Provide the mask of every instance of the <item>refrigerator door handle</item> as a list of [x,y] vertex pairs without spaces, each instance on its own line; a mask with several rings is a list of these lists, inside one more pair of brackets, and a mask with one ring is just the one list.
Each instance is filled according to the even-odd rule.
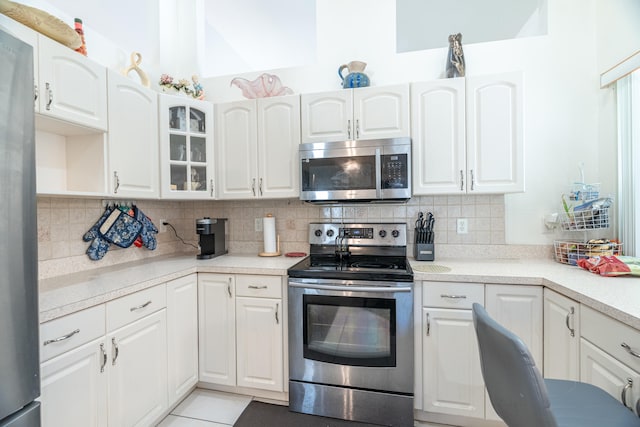
[[53,339],[47,340],[42,344],[45,346],[54,343],[60,342],[69,339],[75,335],[76,334],[80,332],[80,328],[75,330],[67,334],[60,337]]

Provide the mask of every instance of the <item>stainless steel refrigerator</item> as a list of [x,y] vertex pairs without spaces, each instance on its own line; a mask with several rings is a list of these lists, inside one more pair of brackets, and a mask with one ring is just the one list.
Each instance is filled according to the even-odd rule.
[[35,181],[35,155],[33,53],[33,47],[0,30],[0,363],[0,427],[31,427],[40,426],[40,405],[35,400],[40,393],[38,330],[39,332],[38,311],[37,235]]

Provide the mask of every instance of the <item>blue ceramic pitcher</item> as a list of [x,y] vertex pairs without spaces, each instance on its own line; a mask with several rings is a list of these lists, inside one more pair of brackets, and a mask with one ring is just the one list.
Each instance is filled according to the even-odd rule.
[[[347,64],[341,65],[339,68],[338,73],[342,81],[342,88],[352,88],[365,87],[371,85],[368,76],[363,72],[367,64],[363,62],[359,61],[352,61]],[[346,68],[349,72],[345,78],[342,72]]]

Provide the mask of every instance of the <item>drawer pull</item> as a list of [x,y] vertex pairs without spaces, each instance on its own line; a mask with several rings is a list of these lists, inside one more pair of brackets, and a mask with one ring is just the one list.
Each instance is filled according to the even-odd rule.
[[635,352],[629,345],[624,342],[621,345],[629,354],[637,358],[640,358],[640,353]]
[[267,286],[265,285],[257,286],[259,285],[249,285],[248,288],[253,289],[267,289]]
[[630,378],[626,378],[627,382],[622,391],[621,396],[621,400],[625,407],[626,407],[630,410],[632,410],[632,408],[631,408],[627,405],[626,398],[627,391],[633,387],[633,380]]
[[132,312],[145,308],[151,304],[152,303],[151,299],[143,304],[135,307],[131,307],[130,310]]
[[567,329],[570,331],[570,336],[573,337],[575,336],[575,328],[571,328],[570,323],[570,317],[573,318],[575,311],[574,307],[571,307],[569,312],[566,317],[565,321]]
[[45,346],[54,343],[60,342],[68,339],[80,332],[80,328],[75,330],[67,334],[60,337],[54,339],[46,340],[43,345]]
[[100,372],[103,373],[107,362],[107,354],[104,348],[104,343],[101,343],[100,346],[100,350],[103,358],[102,363],[100,368]]
[[465,295],[457,295],[445,294],[441,294],[441,298],[454,299],[465,299],[468,297]]
[[112,349],[113,353],[112,362],[112,366],[115,366],[116,361],[119,355],[119,349],[117,344],[115,338],[112,338]]

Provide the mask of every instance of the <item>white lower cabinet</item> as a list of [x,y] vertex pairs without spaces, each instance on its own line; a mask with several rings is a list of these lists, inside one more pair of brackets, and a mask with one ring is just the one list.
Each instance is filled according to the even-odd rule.
[[45,323],[41,327],[42,354],[41,377],[42,426],[115,427],[150,426],[167,410],[167,337],[165,284],[154,287]]
[[41,364],[41,377],[42,427],[55,427],[63,425],[67,427],[107,427],[107,375],[103,372],[106,362],[106,345],[104,336],[65,353]]
[[[485,307],[488,313],[499,323],[522,339],[527,346],[539,370],[543,373],[543,299],[542,295],[543,291],[542,286],[508,285],[486,285],[485,292]],[[489,420],[500,420],[487,395],[485,413],[485,418]]]
[[471,306],[473,302],[484,303],[484,284],[468,284],[423,282],[423,338],[423,411],[477,418],[484,418],[485,403],[484,386],[480,365],[477,341],[472,316]]
[[163,309],[107,335],[107,342],[111,347],[111,355],[109,371],[108,416],[109,426],[117,427],[128,426],[149,426],[162,415],[167,406],[167,380],[166,369],[167,365],[166,350],[166,310]]
[[199,351],[200,381],[221,385],[243,387],[280,392],[284,391],[284,354],[282,284],[282,276],[242,275],[225,275],[206,273],[200,273],[198,277],[199,297]]
[[581,311],[580,370],[580,380],[598,386],[606,391],[636,413],[640,413],[640,331],[635,329],[583,305]]
[[544,377],[548,378],[578,381],[580,377],[580,359],[579,355],[580,343],[580,321],[579,316],[580,304],[545,287],[544,292],[544,306],[543,310],[544,316]]
[[182,398],[194,387],[198,380],[198,283],[196,273],[188,276],[168,282],[167,287],[167,353],[168,375],[168,404],[172,405]]

